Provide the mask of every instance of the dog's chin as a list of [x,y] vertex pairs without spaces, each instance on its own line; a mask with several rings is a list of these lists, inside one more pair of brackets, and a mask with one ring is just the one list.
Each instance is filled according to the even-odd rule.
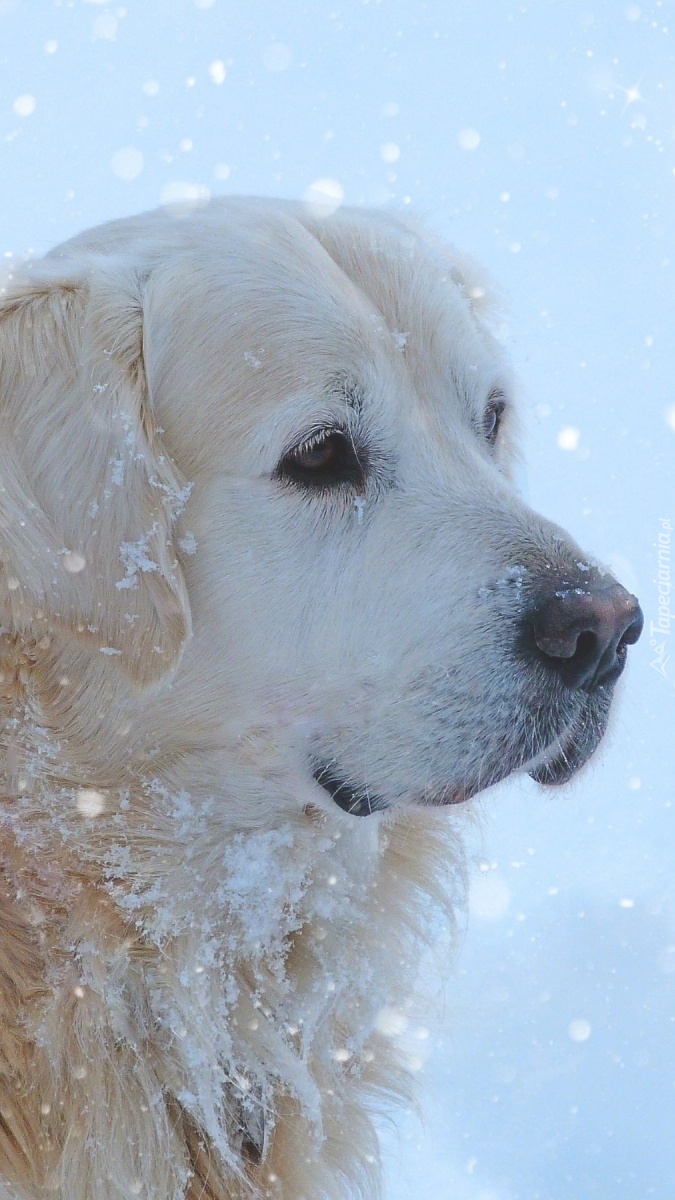
[[548,747],[535,764],[527,768],[527,772],[534,781],[547,786],[559,786],[567,783],[583,768],[595,752],[605,733],[609,714],[610,696],[600,702],[586,705],[569,728]]
[[[412,796],[404,802],[403,807],[442,807],[461,804],[514,774],[525,771],[536,782],[549,786],[561,786],[570,781],[586,764],[596,750],[606,730],[611,700],[611,689],[597,696],[583,704],[573,719],[557,737],[547,739],[537,758],[527,760],[524,748],[514,746],[511,761],[502,757],[492,772],[483,769],[480,780],[449,784],[432,792],[428,789],[420,796]],[[313,777],[339,808],[351,816],[364,817],[402,806],[400,800],[391,801],[365,787],[352,784],[332,765],[316,767]]]

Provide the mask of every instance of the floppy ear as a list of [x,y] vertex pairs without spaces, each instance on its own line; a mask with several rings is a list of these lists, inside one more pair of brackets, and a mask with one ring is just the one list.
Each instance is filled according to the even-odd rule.
[[185,583],[173,548],[172,525],[188,499],[190,486],[183,486],[160,447],[151,416],[143,363],[142,284],[128,264],[87,259],[86,269],[45,261],[21,280],[10,278],[0,293],[0,619],[5,628],[25,636],[44,636],[47,627],[90,642],[102,654],[108,655],[143,686],[159,678],[177,662],[191,626]]

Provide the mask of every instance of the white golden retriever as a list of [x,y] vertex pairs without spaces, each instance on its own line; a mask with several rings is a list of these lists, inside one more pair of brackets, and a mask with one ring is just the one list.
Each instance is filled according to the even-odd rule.
[[227,198],[181,218],[160,212],[95,228],[6,279],[0,298],[0,576],[4,778],[0,808],[0,1198],[75,1200],[374,1197],[379,1183],[373,1115],[383,1098],[407,1093],[409,1075],[381,1013],[406,1002],[429,912],[461,869],[456,804],[519,769],[546,783],[562,783],[589,757],[603,734],[615,681],[642,620],[635,600],[583,555],[566,534],[524,505],[509,483],[512,387],[502,352],[490,333],[486,283],[456,253],[390,215],[346,209],[323,217],[283,202]]

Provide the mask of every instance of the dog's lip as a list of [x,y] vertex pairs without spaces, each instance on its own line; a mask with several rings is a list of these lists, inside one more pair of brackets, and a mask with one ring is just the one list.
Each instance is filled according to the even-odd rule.
[[[438,806],[442,807],[461,804],[469,800],[477,791],[482,789],[472,789],[467,785],[450,785],[444,789],[436,796],[432,798],[431,803],[434,806]],[[429,800],[423,803],[428,804]]]
[[575,742],[571,739],[563,744],[558,746],[557,751],[544,758],[537,766],[528,769],[527,773],[535,782],[548,786],[556,787],[561,786],[571,780],[577,771],[581,769],[590,756],[592,750],[582,756],[575,754]]
[[[603,703],[585,703],[566,727],[536,757],[528,762],[514,760],[510,766],[504,763],[491,774],[486,774],[479,782],[468,780],[461,784],[453,783],[413,796],[405,803],[405,807],[445,807],[462,804],[512,775],[525,771],[534,781],[547,786],[561,786],[569,782],[591,757],[602,739],[606,727],[611,697],[611,688]],[[365,817],[391,808],[392,804],[380,794],[372,792],[365,786],[357,786],[346,781],[334,762],[328,765],[316,766],[313,772],[314,779],[342,810],[352,816]]]
[[[390,808],[390,803],[378,794],[374,794],[363,788],[357,788],[347,782],[331,767],[317,767],[313,772],[314,781],[324,789],[341,809],[350,815],[364,817]],[[433,796],[422,796],[415,799],[415,807],[434,807],[460,804],[470,799],[476,790],[466,786],[450,785]]]
[[355,816],[368,816],[377,811],[381,811],[389,807],[388,803],[381,797],[370,793],[367,789],[356,788],[343,779],[331,766],[314,768],[313,775],[316,783],[324,789],[338,806],[345,812]]
[[548,747],[534,764],[527,767],[527,772],[534,781],[547,786],[560,786],[570,781],[576,773],[582,769],[594,753],[604,736],[609,716],[609,706],[611,699],[611,688],[604,703],[593,705],[585,704],[565,731]]

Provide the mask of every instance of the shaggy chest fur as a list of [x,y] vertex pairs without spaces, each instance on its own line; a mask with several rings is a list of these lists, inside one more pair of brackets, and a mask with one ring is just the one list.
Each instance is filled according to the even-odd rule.
[[410,1077],[405,1058],[392,1039],[387,1012],[406,1006],[438,876],[453,861],[446,821],[423,814],[394,823],[347,821],[312,809],[267,830],[224,829],[228,780],[220,795],[192,794],[166,774],[136,778],[127,766],[127,787],[83,786],[81,770],[45,725],[40,683],[47,646],[20,653],[6,645],[3,756],[8,765],[0,816],[2,822],[0,1104],[0,1195],[28,1200],[48,1194],[83,1200],[141,1195],[166,1200],[265,1196],[293,1200],[375,1193],[379,1150],[371,1115],[390,1099],[407,1095]]

